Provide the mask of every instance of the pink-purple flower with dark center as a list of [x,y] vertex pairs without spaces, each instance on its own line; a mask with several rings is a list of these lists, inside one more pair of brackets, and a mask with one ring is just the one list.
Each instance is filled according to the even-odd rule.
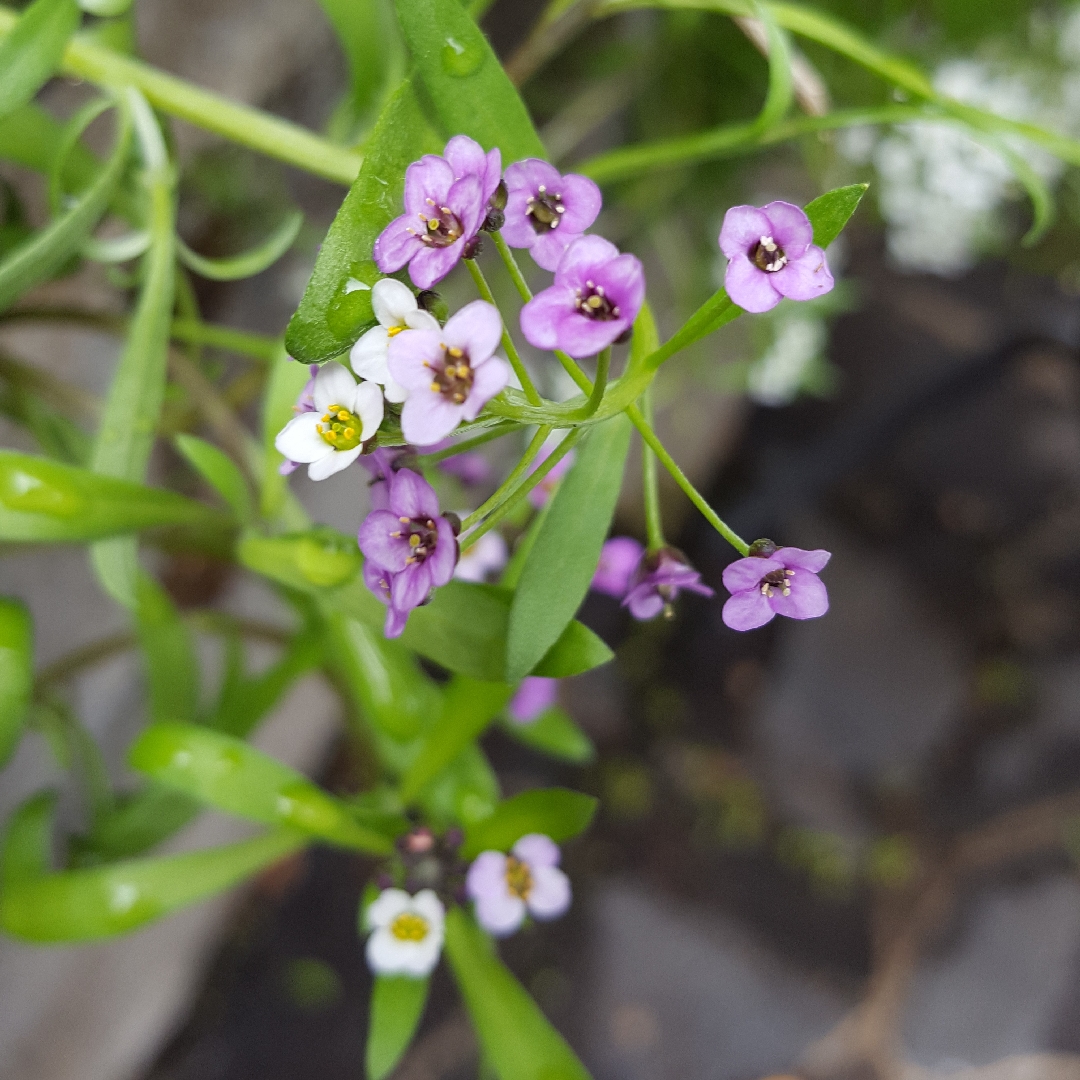
[[502,236],[510,247],[529,249],[535,262],[546,270],[555,270],[565,250],[593,224],[603,203],[600,189],[593,181],[576,174],[562,175],[550,164],[540,159],[530,158],[511,165],[506,170],[507,201]]
[[481,184],[481,199],[486,208],[502,178],[501,155],[499,148],[494,148],[485,154],[479,143],[464,134],[452,137],[444,149],[444,156],[452,169],[456,181],[470,175],[475,176]]
[[[293,411],[298,414],[317,411],[314,401],[314,390],[315,380],[318,373],[318,367],[313,367],[309,378],[293,407]],[[279,467],[279,474],[288,476],[304,463],[286,459]]]
[[536,676],[526,676],[508,705],[509,718],[516,724],[525,725],[532,723],[546,710],[556,704],[558,697],[558,679]]
[[822,549],[808,551],[793,547],[779,548],[770,540],[757,540],[751,547],[751,554],[728,565],[723,572],[723,583],[732,594],[725,603],[722,612],[723,623],[735,630],[743,631],[754,629],[768,623],[777,614],[800,620],[819,617],[827,612],[829,604],[826,588],[817,575],[829,561],[831,553]]
[[823,250],[812,243],[813,228],[805,212],[797,206],[783,201],[774,201],[761,208],[745,205],[733,207],[727,211],[719,237],[720,248],[729,261],[725,275],[725,289],[733,302],[748,312],[759,313],[772,309],[784,297],[800,301],[813,299],[830,291],[834,284]]
[[690,566],[681,552],[668,546],[643,558],[635,573],[629,590],[622,602],[636,619],[649,620],[663,612],[668,619],[674,616],[673,604],[681,590],[688,590],[710,598],[715,592],[701,582],[699,573]]
[[463,420],[474,420],[485,404],[506,386],[510,372],[509,365],[494,354],[502,335],[502,323],[497,309],[486,301],[478,300],[467,305],[450,318],[441,330],[405,330],[392,339],[389,346],[388,363],[391,376],[409,392],[401,413],[402,434],[410,442],[417,445],[433,444],[445,437]]
[[452,577],[458,557],[458,545],[454,528],[449,519],[440,515],[437,496],[429,484],[410,469],[399,469],[388,481],[388,507],[371,511],[361,526],[358,535],[359,546],[365,557],[363,575],[365,583],[380,600],[389,605],[385,631],[386,637],[396,637],[402,632],[409,612],[427,601],[433,589],[446,584]]
[[547,350],[561,349],[573,357],[582,358],[598,353],[611,344],[631,327],[644,300],[645,282],[642,265],[634,255],[620,253],[614,245],[598,236],[585,236],[571,243],[556,267],[554,284],[534,297],[522,309],[520,321],[523,334],[534,347]]
[[489,182],[487,159],[478,145],[474,144],[483,162],[482,173],[479,159],[463,144],[456,145],[458,136],[446,148],[454,147],[455,165],[443,156],[427,155],[407,167],[405,182],[405,213],[392,221],[376,239],[372,256],[382,274],[394,273],[408,263],[411,279],[418,288],[429,289],[448,274],[465,253],[467,244],[475,237],[484,221],[488,196],[484,194]]
[[602,549],[599,562],[591,584],[591,589],[617,599],[622,600],[630,589],[632,580],[644,553],[644,548],[638,541],[630,537],[614,537],[605,542]]
[[552,839],[542,834],[528,834],[516,842],[509,855],[496,851],[483,851],[469,868],[466,878],[466,893],[474,901],[477,920],[484,929],[499,938],[517,931],[528,914],[538,920],[551,920],[565,913],[571,902],[571,886],[566,874],[558,868],[561,852]]

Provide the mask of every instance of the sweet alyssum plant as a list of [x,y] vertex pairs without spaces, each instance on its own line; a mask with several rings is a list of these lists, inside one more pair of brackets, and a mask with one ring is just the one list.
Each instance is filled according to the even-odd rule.
[[[0,251],[0,314],[10,321],[48,316],[22,298],[82,258],[129,266],[137,295],[127,318],[113,324],[125,343],[93,436],[66,415],[64,393],[28,367],[7,365],[8,413],[40,443],[41,456],[0,450],[0,540],[9,544],[85,543],[101,587],[131,614],[133,637],[84,651],[34,676],[31,619],[15,599],[0,605],[0,759],[9,760],[26,729],[42,731],[87,791],[85,827],[66,837],[60,865],[53,863],[55,794],[34,795],[8,821],[0,864],[0,927],[29,942],[84,942],[126,932],[226,888],[314,842],[337,844],[370,860],[370,886],[358,899],[358,932],[374,975],[366,1068],[378,1080],[401,1058],[421,1020],[431,970],[448,961],[491,1068],[503,1080],[585,1077],[585,1069],[499,958],[492,940],[565,913],[573,896],[559,847],[589,826],[596,800],[568,789],[533,790],[505,799],[477,739],[495,722],[539,752],[579,762],[592,755],[588,739],[556,705],[556,683],[610,660],[610,649],[574,617],[589,587],[620,598],[638,620],[675,612],[680,592],[714,593],[664,536],[656,488],[659,462],[736,552],[723,574],[725,623],[749,631],[779,614],[802,620],[826,613],[825,552],[737,537],[681,472],[652,429],[649,387],[661,365],[743,313],[811,299],[833,288],[827,250],[861,201],[863,185],[842,186],[801,207],[787,201],[727,208],[717,243],[727,260],[725,286],[661,343],[640,261],[595,231],[604,182],[667,164],[723,156],[828,127],[929,118],[960,125],[992,144],[1022,137],[1080,164],[1080,146],[1053,133],[988,114],[939,95],[918,71],[806,5],[702,0],[699,7],[756,20],[768,43],[769,85],[758,118],[691,137],[616,149],[568,174],[551,165],[520,97],[476,24],[485,2],[395,0],[409,73],[382,96],[374,125],[339,115],[334,130],[365,130],[358,150],[216,97],[101,44],[108,20],[85,27],[75,0],[35,0],[19,14],[0,6],[0,156],[46,175],[54,212],[42,229],[6,231]],[[229,280],[263,270],[291,245],[301,222],[293,215],[259,249],[226,261],[199,257],[176,237],[177,171],[162,124],[175,116],[350,188],[282,341],[203,322],[186,274]],[[336,797],[252,747],[246,739],[295,679],[315,669],[328,675],[379,776],[372,788]],[[127,754],[145,783],[135,791],[112,791],[99,752],[58,689],[65,679],[121,648],[137,646],[145,657],[149,722]],[[209,609],[181,614],[138,555],[142,543],[231,560],[270,581],[297,616],[295,629],[257,628]],[[793,118],[789,30],[837,51],[905,93],[908,103]],[[298,467],[325,483],[346,469],[366,469],[373,506],[352,537],[311,522],[288,486]],[[470,452],[483,443],[525,437],[524,450],[492,496],[462,517],[442,506],[432,481],[443,471],[475,480],[487,466]],[[152,849],[208,806],[265,826],[254,839],[212,850],[160,857]],[[244,427],[203,348],[231,350],[265,375],[260,436]],[[608,536],[633,432],[643,440],[647,541]],[[151,449],[164,436],[218,497],[213,504],[145,483]],[[32,101],[37,91],[58,69],[100,90],[64,124]],[[324,1],[350,57],[363,57],[378,2]],[[522,338],[569,374],[580,393],[566,402],[543,399],[516,347]],[[222,639],[226,671],[210,704],[200,701],[195,632]],[[520,306],[500,309],[476,258],[486,245],[516,290]],[[279,660],[258,675],[245,669],[244,639],[252,634],[280,645]],[[477,297],[450,313],[436,289],[450,273],[471,275]],[[87,125],[112,113],[113,150],[101,161],[81,141]],[[1046,225],[1049,200],[1013,149],[1003,150],[1032,194],[1037,231]],[[633,7],[695,7],[686,0],[608,0],[588,7],[597,19]],[[191,415],[170,427],[163,404],[169,378],[187,395]],[[533,296],[517,257],[552,275]],[[536,31],[541,36],[575,5],[556,0]],[[93,236],[107,215],[127,224],[119,238]],[[122,16],[123,3],[84,2],[95,16]],[[501,528],[511,519],[524,528],[511,552]],[[184,430],[204,424],[215,443]]]

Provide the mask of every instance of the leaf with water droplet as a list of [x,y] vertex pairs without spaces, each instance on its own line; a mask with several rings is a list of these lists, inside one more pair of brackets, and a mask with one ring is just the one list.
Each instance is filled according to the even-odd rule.
[[447,73],[455,77],[461,78],[473,74],[483,62],[486,56],[485,50],[476,41],[465,46],[453,37],[446,37],[442,52],[442,64]]

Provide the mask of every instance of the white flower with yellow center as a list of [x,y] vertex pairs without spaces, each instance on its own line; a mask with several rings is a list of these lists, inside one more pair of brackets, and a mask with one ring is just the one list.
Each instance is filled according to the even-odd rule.
[[406,329],[439,330],[439,323],[430,313],[419,308],[415,297],[407,286],[393,278],[382,278],[372,288],[372,307],[380,325],[366,332],[355,344],[350,353],[350,364],[357,375],[383,386],[386,400],[393,403],[401,403],[407,398],[407,390],[394,381],[389,371],[387,361],[389,344],[393,337]]
[[374,382],[357,383],[351,374],[339,363],[332,362],[324,365],[315,377],[312,393],[314,411],[302,412],[291,420],[275,439],[276,449],[290,461],[308,464],[308,475],[313,480],[322,480],[347,467],[362,453],[364,443],[375,435],[383,419],[384,409],[382,392]]
[[390,888],[381,892],[378,898],[366,909],[365,923],[372,932],[366,947],[366,956],[370,968],[376,975],[402,975],[421,978],[430,974],[439,960],[443,944],[445,909],[432,889],[425,889],[413,896],[401,889]]

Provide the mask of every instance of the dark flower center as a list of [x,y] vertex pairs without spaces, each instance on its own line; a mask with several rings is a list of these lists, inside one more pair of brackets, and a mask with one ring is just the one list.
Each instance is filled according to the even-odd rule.
[[549,193],[544,185],[539,185],[536,194],[529,197],[526,206],[526,213],[535,232],[539,235],[556,228],[565,209],[562,203],[561,193]]
[[584,289],[579,288],[575,290],[575,308],[583,315],[591,319],[601,321],[612,321],[620,317],[620,310],[605,293],[604,287],[595,285],[593,281],[587,280]]
[[438,537],[436,523],[432,518],[410,518],[402,516],[398,519],[403,528],[390,534],[395,538],[406,538],[410,548],[410,554],[406,561],[409,565],[422,563],[436,548]]
[[434,375],[430,390],[440,393],[453,403],[459,405],[465,402],[473,386],[474,374],[467,355],[459,348],[444,346],[444,363],[442,369],[433,369]]
[[776,272],[782,269],[788,262],[787,256],[782,249],[771,236],[762,236],[750,254],[750,258],[758,268],[766,272]]
[[464,231],[460,220],[447,206],[437,206],[433,199],[425,200],[432,209],[432,213],[426,215],[422,212],[418,215],[423,222],[425,227],[419,238],[426,245],[438,248],[449,247],[459,239]]
[[760,592],[767,598],[771,598],[776,590],[780,590],[783,596],[789,596],[791,591],[790,586],[790,580],[796,572],[787,568],[768,572],[759,582]]
[[524,862],[511,855],[507,857],[505,875],[508,890],[515,896],[523,900],[527,900],[533,886],[533,881],[529,866]]

